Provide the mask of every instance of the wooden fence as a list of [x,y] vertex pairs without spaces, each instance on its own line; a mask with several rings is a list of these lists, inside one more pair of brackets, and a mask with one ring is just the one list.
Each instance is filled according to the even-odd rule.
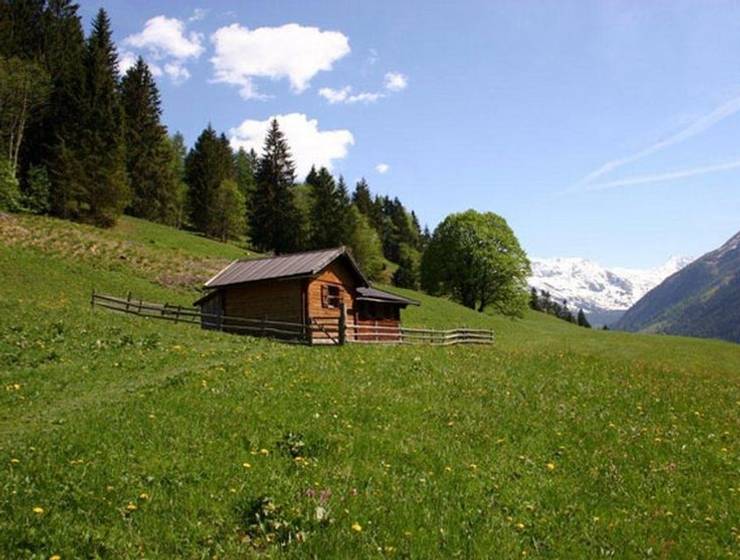
[[205,313],[197,309],[175,305],[155,303],[133,298],[130,293],[125,299],[92,291],[91,306],[150,318],[182,323],[197,324],[203,328],[273,338],[293,343],[338,345],[347,343],[360,344],[426,344],[442,346],[461,344],[493,344],[494,336],[493,330],[462,328],[443,330],[386,326],[371,322],[355,322],[338,317],[313,318],[306,324],[266,319],[257,319]]

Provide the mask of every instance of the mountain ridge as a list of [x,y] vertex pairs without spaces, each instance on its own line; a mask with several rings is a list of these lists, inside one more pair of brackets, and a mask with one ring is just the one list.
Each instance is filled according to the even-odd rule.
[[666,278],[663,282],[648,292],[613,325],[621,330],[652,332],[714,338],[740,342],[740,262],[740,231],[717,249],[707,253],[683,269]]
[[553,298],[560,301],[566,300],[571,308],[584,310],[595,325],[609,324],[615,321],[646,293],[666,278],[682,268],[693,259],[687,257],[674,256],[663,264],[649,269],[636,269],[620,267],[605,267],[593,261],[579,257],[532,258],[532,274],[529,279],[530,287],[549,292]]

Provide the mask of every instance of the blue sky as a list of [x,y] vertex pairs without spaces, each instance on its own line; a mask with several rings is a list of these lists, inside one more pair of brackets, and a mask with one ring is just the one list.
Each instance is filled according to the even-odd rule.
[[644,267],[658,265],[672,255],[699,255],[716,247],[740,229],[740,5],[736,2],[539,2],[518,0],[489,2],[374,2],[237,1],[203,2],[125,1],[93,2],[81,0],[86,25],[101,5],[109,11],[123,64],[140,53],[156,68],[163,99],[165,123],[191,143],[208,122],[243,146],[259,145],[265,120],[282,114],[298,160],[328,163],[351,184],[365,175],[373,191],[398,197],[432,227],[449,213],[472,208],[497,212],[507,219],[530,256],[582,256],[610,266]]

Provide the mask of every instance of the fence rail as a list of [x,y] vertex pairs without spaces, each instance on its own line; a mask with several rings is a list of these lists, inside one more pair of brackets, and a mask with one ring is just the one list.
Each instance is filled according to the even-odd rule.
[[463,344],[493,344],[495,335],[492,330],[464,328],[442,330],[382,325],[371,321],[356,322],[338,317],[313,318],[307,323],[240,317],[207,313],[197,309],[168,304],[155,303],[133,298],[130,292],[126,298],[117,297],[92,291],[91,306],[139,316],[170,321],[177,323],[196,324],[209,329],[274,338],[293,343],[334,345],[347,343],[358,344],[422,344],[444,346]]

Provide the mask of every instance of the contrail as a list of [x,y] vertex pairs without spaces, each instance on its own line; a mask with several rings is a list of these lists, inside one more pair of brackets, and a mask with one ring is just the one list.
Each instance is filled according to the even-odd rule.
[[709,113],[699,118],[677,133],[642,150],[627,156],[607,162],[577,182],[571,191],[588,184],[601,177],[625,165],[642,159],[666,148],[683,142],[707,130],[723,120],[740,111],[740,95],[718,107]]
[[635,176],[603,183],[586,185],[584,191],[598,191],[621,187],[661,182],[679,179],[694,176],[740,168],[740,160],[736,160],[720,164],[693,168],[657,174]]

